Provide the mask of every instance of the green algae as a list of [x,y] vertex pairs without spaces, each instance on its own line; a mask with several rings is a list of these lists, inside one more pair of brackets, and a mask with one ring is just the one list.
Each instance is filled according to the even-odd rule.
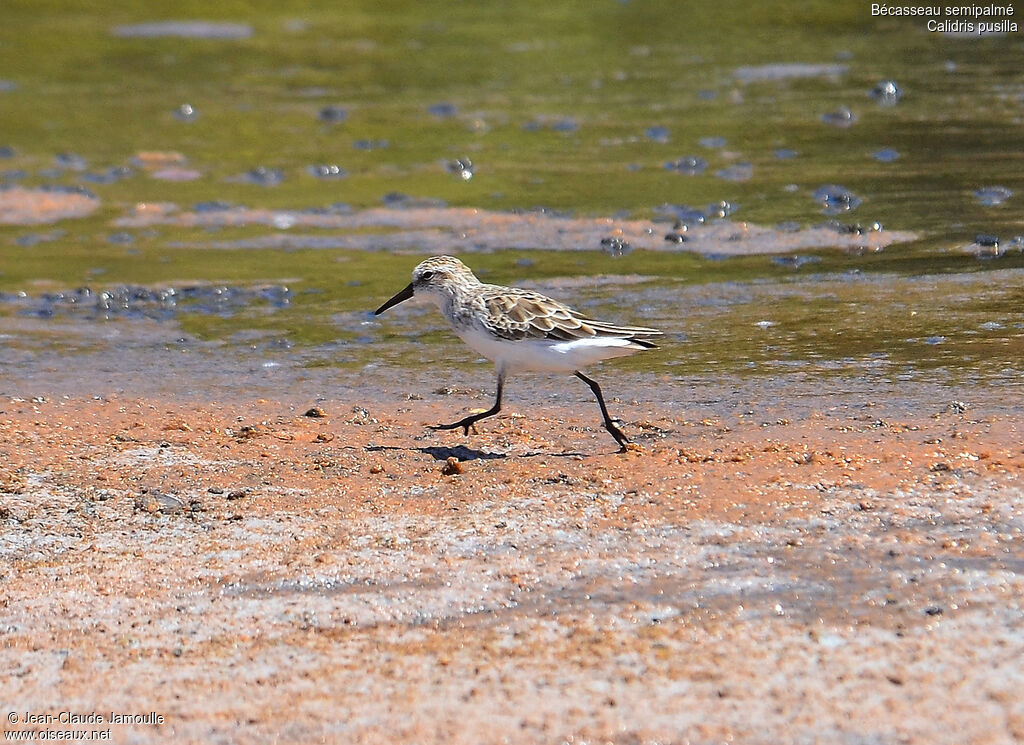
[[[184,207],[211,200],[263,208],[307,209],[338,203],[367,208],[393,193],[501,211],[542,207],[591,216],[621,214],[648,219],[663,204],[703,206],[725,200],[738,208],[732,218],[763,225],[815,225],[827,219],[811,194],[823,184],[842,184],[864,202],[839,220],[917,232],[919,240],[875,253],[800,252],[818,261],[793,268],[761,255],[714,260],[683,253],[636,252],[614,259],[601,252],[503,251],[474,255],[470,261],[486,281],[535,283],[554,278],[636,273],[651,281],[627,289],[611,284],[565,297],[622,320],[663,324],[674,339],[655,361],[680,374],[722,369],[768,374],[803,361],[822,371],[959,369],[1001,372],[1019,361],[1018,296],[988,288],[995,277],[1018,283],[1021,252],[985,262],[961,250],[981,232],[1008,239],[1022,232],[1019,203],[1024,194],[1018,132],[1024,98],[1024,50],[1013,36],[958,39],[927,33],[915,20],[873,19],[864,8],[831,3],[681,4],[673,2],[463,3],[451,7],[425,3],[276,3],[112,2],[92,10],[70,2],[11,0],[0,28],[0,76],[15,86],[0,92],[4,115],[0,144],[16,151],[0,162],[0,180],[27,185],[82,184],[82,173],[53,167],[57,152],[84,157],[89,173],[131,164],[141,151],[180,152],[201,177],[183,182],[155,178],[144,170],[109,184],[84,183],[103,201],[95,215],[50,226],[0,226],[0,292],[35,292],[86,285],[285,284],[293,293],[286,307],[253,306],[228,314],[180,312],[182,330],[205,340],[239,340],[248,332],[288,340],[308,364],[361,364],[409,337],[408,322],[423,345],[442,343],[432,316],[405,316],[368,326],[363,316],[404,282],[416,257],[339,249],[213,249],[212,243],[279,234],[273,227],[120,229],[111,223],[140,202],[170,202]],[[249,23],[254,33],[245,39],[122,38],[111,32],[119,24],[185,18]],[[799,62],[844,67],[843,73],[744,80],[737,69]],[[748,286],[752,300],[706,311],[681,305],[702,287],[707,298]],[[905,94],[898,106],[882,107],[867,95],[876,82],[894,79]],[[707,159],[707,171],[692,177],[666,170],[665,163],[687,154]],[[244,175],[258,166],[281,169],[285,179],[271,188],[247,182]],[[983,206],[974,191],[996,184],[1014,192],[1004,205]],[[338,180],[316,180],[306,169],[324,163],[338,164],[348,175]],[[858,118],[848,129],[828,125],[821,116],[845,106]],[[469,157],[476,168],[469,181],[448,172],[448,161]],[[750,163],[750,179],[730,181],[715,174],[738,163]],[[970,290],[950,296],[948,283],[913,278],[958,276]],[[187,101],[200,113],[194,122],[178,121],[173,110]],[[327,105],[345,109],[345,121],[326,123],[318,114]],[[26,237],[60,229],[54,240],[20,246]],[[898,160],[882,163],[871,156],[883,147],[898,151]],[[916,296],[916,315],[901,312],[906,293]],[[723,138],[722,147],[701,144],[705,137]],[[111,242],[113,233],[127,233],[130,243]],[[649,137],[651,127],[665,127],[666,137]],[[430,111],[448,102],[451,116]]]

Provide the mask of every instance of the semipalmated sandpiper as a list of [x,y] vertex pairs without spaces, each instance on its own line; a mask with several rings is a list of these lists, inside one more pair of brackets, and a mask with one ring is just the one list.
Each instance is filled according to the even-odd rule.
[[496,401],[490,410],[470,415],[452,424],[438,425],[435,429],[463,428],[466,435],[473,424],[500,411],[504,382],[507,376],[526,371],[571,373],[586,383],[597,398],[606,428],[624,451],[629,440],[609,415],[599,384],[582,373],[581,369],[601,361],[656,347],[651,339],[662,335],[657,329],[626,326],[590,319],[558,301],[533,291],[483,283],[458,259],[447,255],[426,259],[413,270],[411,283],[375,311],[375,316],[414,296],[425,296],[437,305],[456,334],[473,349],[495,363],[497,370]]

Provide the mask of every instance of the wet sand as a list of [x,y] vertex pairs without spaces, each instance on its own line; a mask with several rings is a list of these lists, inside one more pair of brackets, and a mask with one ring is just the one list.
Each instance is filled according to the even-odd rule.
[[28,398],[11,392],[30,388],[9,380],[0,407],[0,499],[4,638],[0,698],[16,713],[156,712],[163,724],[105,724],[114,742],[501,742],[1010,743],[1024,739],[1024,629],[1020,600],[1024,595],[1024,413],[1006,390],[980,388],[961,403],[955,389],[916,383],[889,387],[790,380],[725,383],[609,375],[599,375],[609,395],[629,393],[611,405],[640,449],[618,455],[586,392],[563,380],[525,379],[508,398],[506,411],[468,436],[426,428],[490,403],[480,375],[457,375],[446,389],[422,373],[353,378],[326,397],[334,372],[311,373],[274,398],[258,386],[224,397],[150,387]]

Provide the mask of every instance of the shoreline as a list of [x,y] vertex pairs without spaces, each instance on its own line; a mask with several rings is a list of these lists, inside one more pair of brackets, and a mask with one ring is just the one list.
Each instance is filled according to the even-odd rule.
[[[298,738],[343,736],[348,742],[534,742],[569,736],[632,742],[728,737],[793,742],[817,738],[898,737],[908,742],[1009,741],[1024,733],[1024,705],[1007,650],[1020,645],[1019,608],[1006,601],[1024,591],[1021,410],[998,399],[943,409],[926,388],[843,406],[806,390],[799,406],[744,401],[752,386],[687,417],[645,399],[613,405],[642,451],[619,455],[592,408],[518,396],[469,438],[425,429],[487,400],[487,390],[402,401],[396,393],[363,408],[331,397],[318,402],[326,417],[306,417],[303,406],[266,398],[200,403],[151,396],[0,401],[0,492],[4,513],[5,668],[13,671],[0,692],[19,711],[154,711],[165,724],[113,727],[113,741],[202,740],[271,741],[283,730]],[[969,704],[980,714],[967,720],[957,713]],[[460,473],[445,475],[450,457],[458,459]]]

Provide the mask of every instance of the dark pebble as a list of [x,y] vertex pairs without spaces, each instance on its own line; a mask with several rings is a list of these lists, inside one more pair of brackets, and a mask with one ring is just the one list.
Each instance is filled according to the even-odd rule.
[[328,123],[340,123],[348,119],[348,114],[347,110],[339,106],[327,106],[320,110],[318,117],[321,121]]
[[895,81],[889,80],[879,82],[873,87],[868,95],[881,106],[895,106],[903,98],[903,93]]
[[772,259],[772,263],[777,265],[796,269],[811,263],[817,263],[821,261],[820,257],[814,256],[807,256],[794,255],[790,256],[777,256]]
[[652,141],[660,143],[667,143],[670,138],[670,133],[667,127],[661,126],[655,126],[648,128],[645,132],[645,136]]
[[134,503],[136,509],[154,514],[158,513],[163,514],[177,514],[183,512],[186,505],[182,500],[175,496],[159,492],[148,492],[140,495],[135,498]]
[[727,143],[726,138],[719,136],[711,136],[707,137],[699,138],[698,142],[701,146],[710,149],[720,149],[725,147]]
[[1013,192],[1008,187],[1001,186],[982,187],[974,192],[974,196],[981,205],[986,206],[996,206],[1000,205],[1012,196]]
[[81,171],[86,169],[87,165],[85,160],[80,156],[70,153],[60,153],[55,156],[55,162],[58,167],[72,170]]
[[697,156],[689,155],[665,163],[665,169],[688,175],[698,175],[704,172],[708,165],[706,160]]
[[715,177],[729,181],[740,182],[749,180],[753,174],[753,164],[744,162],[746,163],[737,163],[715,172]]
[[574,118],[568,117],[556,121],[551,124],[550,127],[553,131],[567,133],[572,133],[578,131],[579,125],[577,121]]
[[463,180],[468,180],[472,178],[474,174],[474,167],[472,161],[468,158],[460,158],[446,164],[449,172],[458,176]]
[[455,104],[448,102],[441,102],[427,107],[427,112],[433,116],[440,118],[448,118],[453,117],[458,113],[458,109]]
[[187,103],[184,103],[176,108],[173,113],[173,116],[180,121],[187,122],[193,122],[199,118],[199,113],[193,106]]
[[348,173],[338,165],[332,164],[323,164],[319,165],[310,165],[307,171],[316,178],[325,179],[338,179],[346,177]]
[[837,185],[827,185],[818,188],[812,196],[823,205],[825,214],[834,215],[853,210],[861,204],[861,199],[844,187]]
[[706,212],[709,216],[719,218],[724,218],[736,212],[739,205],[723,200],[722,201],[709,205]]
[[225,211],[231,210],[234,206],[229,203],[222,201],[205,201],[197,203],[193,206],[193,210],[198,213]]
[[827,124],[841,128],[847,128],[857,121],[856,115],[847,107],[841,107],[835,111],[822,115],[822,121]]
[[357,150],[362,150],[367,151],[379,149],[387,149],[390,144],[388,140],[371,140],[361,139],[353,142],[353,148]]
[[124,232],[118,232],[108,235],[107,241],[112,244],[119,245],[125,245],[134,243],[136,237],[130,233]]
[[632,251],[631,245],[623,239],[618,237],[608,237],[602,239],[600,243],[603,250],[612,257],[619,257],[627,254]]
[[444,207],[448,205],[444,200],[421,197],[415,197],[399,192],[391,192],[382,196],[382,200],[386,206],[393,208],[407,208]]
[[249,171],[244,174],[242,180],[255,184],[268,187],[277,186],[284,180],[284,173],[280,170],[260,166]]
[[110,168],[104,171],[86,173],[81,176],[82,181],[104,185],[114,183],[120,180],[134,176],[135,172],[134,169],[124,166]]

